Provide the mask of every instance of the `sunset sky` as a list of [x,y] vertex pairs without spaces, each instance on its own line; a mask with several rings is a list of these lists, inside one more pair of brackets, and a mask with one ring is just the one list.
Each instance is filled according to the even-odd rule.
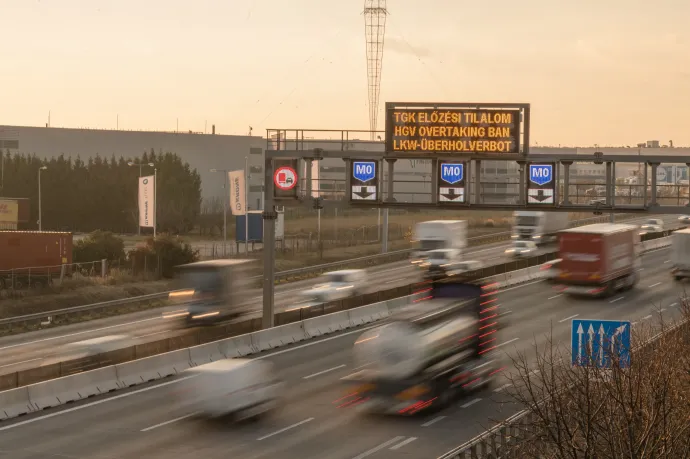
[[[363,7],[363,0],[0,0],[2,79],[0,85],[0,124],[45,126],[50,110],[52,127],[116,128],[118,116],[120,129],[174,130],[178,121],[180,130],[203,131],[214,123],[221,134],[246,134],[251,124],[255,135],[263,135],[266,128],[369,129]],[[577,2],[545,1],[388,0],[389,15],[384,56],[379,129],[383,129],[383,101],[483,102],[527,102],[532,104],[532,141],[539,145],[630,145],[647,140],[674,141],[675,146],[690,146],[690,45],[688,27],[690,4],[687,0],[581,0]]]

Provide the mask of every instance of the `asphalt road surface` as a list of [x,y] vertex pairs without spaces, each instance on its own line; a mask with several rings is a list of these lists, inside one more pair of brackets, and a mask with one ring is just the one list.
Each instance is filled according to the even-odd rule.
[[347,407],[340,407],[347,389],[341,385],[341,378],[357,370],[351,363],[350,350],[361,328],[260,356],[273,362],[286,383],[285,404],[276,414],[256,423],[240,425],[196,420],[172,401],[179,379],[155,383],[26,416],[0,424],[0,456],[15,458],[182,458],[328,458],[337,459],[434,458],[477,435],[498,420],[511,416],[519,408],[509,402],[506,391],[512,366],[510,357],[525,352],[529,362],[533,365],[533,345],[544,345],[551,329],[554,340],[568,345],[570,337],[570,320],[574,318],[628,320],[636,327],[656,321],[661,313],[667,319],[678,315],[678,303],[685,286],[673,281],[669,273],[669,248],[644,254],[640,283],[635,289],[601,300],[577,300],[561,295],[547,283],[538,281],[506,289],[500,295],[502,314],[511,321],[499,334],[494,358],[499,359],[504,371],[493,387],[460,400],[452,408],[426,416],[401,419],[364,416]]
[[[126,336],[130,338],[124,346],[129,346],[176,336],[185,332],[175,328],[170,321],[161,318],[162,309],[156,309],[24,333],[0,338],[0,374],[11,373],[59,361],[65,345],[99,337],[114,335]],[[368,285],[364,293],[406,285],[420,278],[419,272],[407,261],[401,261],[371,268],[367,277]],[[276,312],[300,307],[302,303],[298,294],[320,282],[317,278],[277,286],[275,290]],[[466,259],[480,260],[486,265],[499,264],[511,260],[503,254],[509,243],[503,242],[468,249]],[[249,296],[249,306],[254,314],[261,315],[262,290],[256,289]],[[676,226],[678,216],[665,216],[665,225],[669,228]],[[625,223],[640,223],[648,218],[630,220]],[[556,248],[540,249],[540,253]]]

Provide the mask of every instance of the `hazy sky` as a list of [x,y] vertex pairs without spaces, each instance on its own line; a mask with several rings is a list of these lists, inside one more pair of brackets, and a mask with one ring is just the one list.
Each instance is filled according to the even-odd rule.
[[[50,109],[53,127],[115,128],[118,114],[120,129],[174,130],[178,118],[180,130],[204,131],[206,121],[222,134],[246,134],[251,124],[255,135],[264,135],[266,128],[368,129],[368,119],[363,0],[0,0],[2,79],[0,83],[0,124],[45,125]],[[487,102],[528,102],[532,104],[532,140],[539,145],[627,145],[648,140],[673,141],[678,146],[690,144],[690,43],[688,35],[689,0],[582,0],[575,2],[544,0],[390,0],[383,65],[381,103],[388,101]],[[381,109],[378,129],[384,128]]]

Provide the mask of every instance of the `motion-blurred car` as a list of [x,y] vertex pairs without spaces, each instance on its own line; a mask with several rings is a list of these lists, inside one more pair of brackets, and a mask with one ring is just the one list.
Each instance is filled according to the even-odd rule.
[[283,382],[278,379],[271,362],[264,360],[236,359],[224,359],[201,365],[185,371],[182,373],[193,377],[182,382],[176,394],[177,401],[180,408],[198,413],[205,417],[215,418],[230,415],[236,420],[255,419],[276,409],[280,404]]
[[541,271],[545,272],[544,277],[548,282],[554,282],[558,277],[560,273],[560,265],[563,259],[555,259],[543,264],[540,268]]
[[678,217],[678,222],[681,224],[686,224],[684,225],[690,224],[690,215],[682,215]]
[[660,232],[664,230],[664,224],[663,220],[659,219],[648,219],[645,223],[640,226],[641,231],[644,233]]
[[505,254],[509,256],[520,257],[526,256],[535,255],[538,249],[535,243],[531,241],[521,241],[517,240],[519,241],[514,241],[511,247],[505,250]]
[[65,344],[61,346],[55,347],[53,351],[46,355],[42,363],[44,365],[48,365],[64,361],[63,365],[69,365],[71,368],[65,368],[65,371],[85,371],[99,367],[107,357],[103,354],[134,345],[135,340],[132,336],[126,335],[109,335]]
[[361,294],[366,284],[366,271],[361,269],[354,269],[350,270],[344,270],[327,273],[321,276],[324,282],[315,286],[312,288],[301,293],[301,306],[305,306],[314,305],[356,296]]
[[455,249],[437,249],[429,252],[427,260],[422,265],[425,269],[424,274],[424,278],[433,280],[442,278],[446,276],[450,276],[457,275],[480,269],[484,266],[480,261],[472,260],[460,260],[459,255]]

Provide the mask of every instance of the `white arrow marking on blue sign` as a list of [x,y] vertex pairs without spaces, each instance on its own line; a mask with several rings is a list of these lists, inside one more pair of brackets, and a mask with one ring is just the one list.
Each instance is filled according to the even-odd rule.
[[582,360],[583,354],[583,338],[584,330],[581,322],[578,326],[577,332],[578,336],[578,355],[581,363]]
[[604,324],[600,324],[599,333],[600,342],[599,349],[599,357],[600,365],[603,366],[604,360],[604,354],[603,350],[604,346],[604,341],[605,331],[603,325]]
[[591,323],[590,324],[587,332],[589,336],[588,345],[588,356],[587,354],[588,359],[590,359],[592,355],[593,349],[593,339],[595,332],[593,327]]
[[615,350],[615,343],[616,337],[620,335],[625,331],[626,325],[625,323],[616,329],[616,332],[612,335],[611,344],[611,353],[613,356],[613,354]]

